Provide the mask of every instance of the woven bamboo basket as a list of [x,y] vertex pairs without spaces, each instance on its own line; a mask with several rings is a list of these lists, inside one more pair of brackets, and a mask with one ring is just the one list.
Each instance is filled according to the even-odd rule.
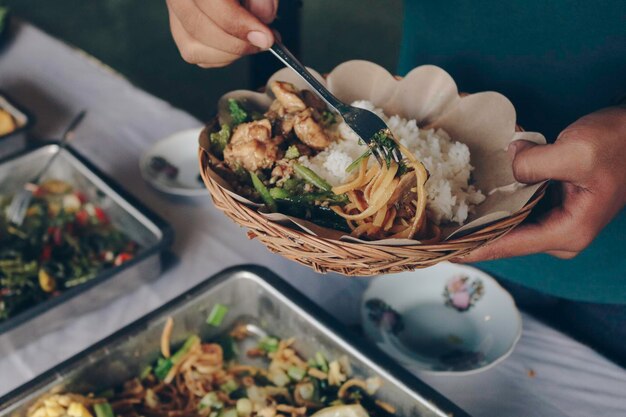
[[[206,173],[210,163],[210,155],[200,147],[199,152],[200,171],[204,182],[212,197],[215,206],[222,211],[237,224],[248,229],[247,235],[251,239],[257,239],[273,252],[311,268],[320,273],[334,272],[350,276],[368,276],[394,273],[428,267],[449,259],[461,257],[478,248],[501,237],[523,221],[545,194],[546,184],[541,187],[524,207],[510,216],[464,236],[432,244],[405,246],[390,246],[371,244],[362,244],[321,238],[269,220],[259,214],[254,207],[249,207],[237,201],[231,196],[212,178]],[[200,135],[205,135],[216,124],[212,121]]]

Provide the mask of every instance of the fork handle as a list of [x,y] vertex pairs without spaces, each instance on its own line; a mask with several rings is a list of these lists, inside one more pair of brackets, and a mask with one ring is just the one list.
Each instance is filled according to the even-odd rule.
[[38,184],[41,179],[63,149],[66,148],[70,140],[73,138],[75,130],[82,121],[86,114],[86,110],[83,110],[75,116],[70,123],[63,134],[61,140],[58,144],[57,150],[54,153],[48,160],[42,169],[38,173],[31,181],[32,184]]
[[348,107],[338,99],[321,83],[308,70],[280,41],[276,40],[273,46],[269,50],[281,61],[288,67],[295,71],[328,105],[335,109],[338,113],[343,114],[348,111]]

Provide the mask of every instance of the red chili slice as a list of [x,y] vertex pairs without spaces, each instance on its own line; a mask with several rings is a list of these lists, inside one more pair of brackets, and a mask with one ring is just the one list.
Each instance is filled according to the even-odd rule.
[[100,222],[106,224],[110,223],[109,222],[109,219],[105,212],[99,207],[95,206],[94,207],[95,215]]
[[132,259],[133,257],[133,255],[129,253],[125,252],[121,252],[115,259],[114,264],[116,266],[118,266]]

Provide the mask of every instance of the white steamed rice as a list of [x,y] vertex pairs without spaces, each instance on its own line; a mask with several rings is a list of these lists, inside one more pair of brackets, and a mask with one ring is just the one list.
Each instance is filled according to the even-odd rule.
[[[396,116],[387,117],[382,110],[367,101],[357,101],[352,105],[373,111],[383,118],[396,138],[422,162],[430,175],[426,185],[428,198],[427,207],[429,218],[437,224],[452,222],[463,224],[474,206],[484,201],[485,197],[479,189],[469,184],[472,167],[470,163],[470,152],[466,145],[452,140],[443,129],[420,129],[414,120],[409,120]],[[312,157],[301,157],[300,162],[312,169],[334,186],[344,183],[349,180],[353,173],[346,173],[345,169],[367,149],[358,143],[358,138],[345,123],[341,122],[337,128],[337,139],[325,150]]]

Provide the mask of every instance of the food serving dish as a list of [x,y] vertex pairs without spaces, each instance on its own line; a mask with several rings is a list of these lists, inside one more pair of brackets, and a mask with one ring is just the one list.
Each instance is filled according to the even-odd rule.
[[[10,97],[4,92],[0,90],[0,159],[22,150],[27,146],[27,132],[35,122],[33,116],[20,106]],[[6,126],[10,123],[10,127]]]
[[[172,242],[173,232],[167,224],[105,176],[80,155],[71,149],[63,149],[54,161],[42,181],[49,179],[60,180],[89,195],[88,200],[96,202],[106,215],[106,220],[138,245],[138,249],[132,258],[103,270],[85,282],[64,290],[59,294],[46,299],[0,322],[0,334],[7,338],[11,338],[14,344],[21,344],[38,331],[48,331],[61,324],[69,317],[99,307],[116,296],[134,289],[145,281],[157,277],[161,270],[160,253]],[[48,144],[0,162],[0,194],[9,197],[26,182],[32,178],[58,148],[57,144]],[[32,283],[38,286],[41,282],[41,275],[38,283]],[[28,326],[20,326],[28,322]]]
[[452,374],[456,375],[476,373],[487,369],[502,361],[511,354],[521,335],[522,329],[521,316],[510,294],[489,275],[478,269],[465,265],[442,262],[432,267],[375,278],[363,295],[361,307],[361,319],[365,333],[370,340],[408,369],[418,373]]
[[[289,69],[283,69],[271,77],[264,93],[239,90],[226,94],[218,104],[218,117],[209,123],[200,137],[200,162],[202,175],[216,205],[236,222],[249,229],[249,236],[260,240],[272,251],[311,267],[320,272],[333,271],[348,275],[374,275],[426,267],[450,258],[462,256],[502,235],[521,222],[544,194],[545,184],[523,185],[515,181],[506,149],[510,141],[523,139],[545,144],[542,134],[521,131],[516,124],[515,110],[509,100],[494,91],[461,96],[452,78],[437,66],[416,67],[404,79],[398,79],[376,64],[363,61],[349,61],[332,70],[326,79],[316,75],[342,101],[381,112],[405,158],[400,164],[383,163],[378,170],[372,161],[363,160],[346,145],[349,139],[356,147],[358,137],[344,131],[341,120],[337,128],[324,126],[327,112],[308,102],[306,87]],[[303,209],[291,210],[293,197],[285,184],[295,179],[306,183],[295,197],[299,202],[313,196],[317,199]],[[344,228],[335,220],[320,222],[322,210],[343,219]],[[312,131],[325,131],[326,139],[306,138],[306,131]],[[288,156],[295,146],[295,157]]]
[[194,128],[175,133],[155,143],[142,157],[140,161],[140,171],[145,181],[158,190],[167,194],[183,197],[206,197],[206,191],[196,163],[197,155],[194,147],[202,128]]
[[[24,416],[28,407],[40,396],[49,392],[96,392],[138,375],[158,357],[162,330],[169,317],[173,318],[174,325],[171,337],[173,344],[178,346],[191,334],[198,334],[203,340],[218,337],[237,325],[250,324],[278,337],[295,337],[297,350],[307,356],[322,352],[327,357],[346,355],[355,375],[367,377],[377,375],[383,382],[376,396],[396,407],[396,416],[467,416],[467,414],[421,381],[394,363],[385,355],[335,321],[278,277],[264,268],[252,266],[243,266],[229,269],[204,282],[160,308],[17,389],[0,399],[0,417]],[[218,303],[229,308],[218,326],[206,323],[210,313]]]

